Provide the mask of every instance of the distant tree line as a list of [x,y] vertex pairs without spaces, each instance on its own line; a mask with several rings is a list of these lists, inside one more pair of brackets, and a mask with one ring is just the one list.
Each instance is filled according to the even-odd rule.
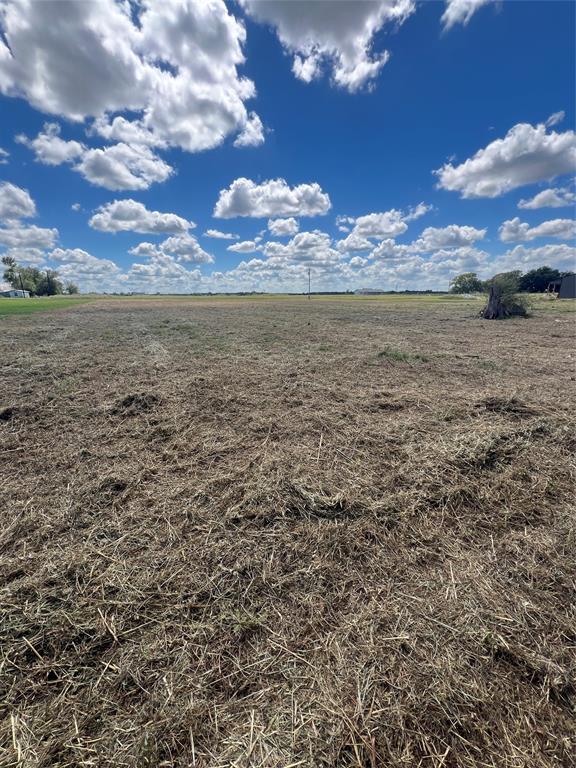
[[572,272],[561,272],[546,265],[523,273],[519,270],[501,273],[485,281],[480,280],[476,272],[463,273],[450,281],[450,291],[455,294],[488,292],[497,277],[500,281],[505,279],[510,286],[515,286],[515,292],[526,293],[542,293],[546,291],[550,283],[557,281]]
[[11,256],[3,256],[2,261],[5,267],[3,277],[14,289],[27,291],[33,296],[48,296],[62,294],[79,294],[79,287],[73,282],[64,282],[60,279],[57,271],[49,269],[43,271],[35,267],[26,267],[18,264],[15,258]]

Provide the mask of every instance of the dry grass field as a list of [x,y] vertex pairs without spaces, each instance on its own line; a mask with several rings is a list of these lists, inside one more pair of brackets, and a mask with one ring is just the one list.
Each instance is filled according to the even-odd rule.
[[531,319],[494,322],[477,319],[478,302],[428,299],[150,300],[99,300],[58,311],[0,318],[0,500],[2,527],[0,533],[0,766],[40,767],[361,768],[569,768],[576,765],[576,523],[574,514],[575,382],[574,308],[570,302],[540,303]]

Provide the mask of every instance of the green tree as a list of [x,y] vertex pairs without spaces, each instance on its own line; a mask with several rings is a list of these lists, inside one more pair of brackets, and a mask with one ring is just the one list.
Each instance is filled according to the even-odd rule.
[[478,277],[476,272],[469,272],[468,273],[464,273],[454,278],[450,282],[450,292],[455,294],[470,293],[475,293],[482,292],[484,288],[482,281]]
[[519,281],[519,290],[523,292],[539,293],[547,290],[549,283],[559,280],[562,275],[558,270],[547,266],[543,266],[536,269],[531,270],[523,275]]
[[28,291],[33,295],[38,294],[38,284],[41,274],[38,269],[30,267],[21,267],[12,256],[3,256],[2,261],[6,268],[3,275],[4,279],[15,289]]
[[47,270],[44,272],[35,267],[26,267],[19,265],[13,257],[6,255],[2,257],[2,262],[6,268],[3,275],[4,279],[15,289],[29,291],[31,295],[39,296],[44,295],[54,295],[63,293],[64,289],[62,282],[59,280],[58,273],[53,270]]
[[80,293],[78,285],[71,281],[68,281],[65,285],[64,292],[70,295],[76,294]]
[[37,295],[43,295],[50,296],[64,293],[64,286],[58,277],[58,273],[54,270],[47,269],[44,273],[40,272],[40,276],[37,285]]
[[22,287],[18,283],[18,274],[17,272],[18,266],[15,258],[7,255],[2,257],[2,262],[5,267],[3,278],[14,288],[18,288]]
[[484,290],[488,291],[494,283],[497,283],[507,291],[519,292],[519,288],[520,280],[522,276],[522,272],[519,270],[513,270],[513,271],[498,273],[487,280],[484,284]]

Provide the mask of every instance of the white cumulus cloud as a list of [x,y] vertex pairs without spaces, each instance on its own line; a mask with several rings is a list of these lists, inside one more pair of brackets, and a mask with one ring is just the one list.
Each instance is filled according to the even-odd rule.
[[80,278],[87,278],[108,277],[116,274],[120,272],[120,268],[111,260],[98,258],[82,249],[78,248],[67,249],[57,248],[48,254],[49,258],[54,261],[59,262],[58,270],[61,277],[72,280]]
[[392,260],[405,259],[410,258],[413,252],[409,245],[401,244],[397,244],[393,238],[386,238],[378,244],[370,254],[371,258],[379,260]]
[[409,222],[414,221],[433,210],[433,206],[422,202],[419,203],[419,204],[413,207],[409,208],[407,213],[404,216],[404,221]]
[[24,225],[21,220],[36,216],[36,205],[28,191],[9,182],[0,182],[0,245],[9,249],[20,249],[29,253],[37,249],[42,250],[53,247],[58,237],[58,230],[54,228],[44,228],[33,225]]
[[390,57],[387,51],[374,52],[372,48],[374,36],[388,23],[401,24],[416,9],[414,0],[324,0],[320,2],[294,2],[290,0],[240,0],[242,6],[251,17],[274,28],[284,49],[293,56],[293,73],[304,82],[309,82],[321,76],[325,69],[329,69],[335,85],[354,92],[372,83]]
[[459,165],[446,164],[435,172],[439,179],[438,186],[443,189],[458,192],[465,198],[489,197],[494,198],[523,185],[535,183],[573,172],[576,166],[576,135],[573,130],[562,133],[548,132],[545,125],[516,124],[504,138],[496,140]]
[[242,241],[226,247],[228,251],[240,253],[252,253],[262,249],[261,248],[256,241]]
[[46,114],[58,115],[74,121],[96,118],[95,129],[121,142],[180,147],[191,152],[209,149],[220,145],[227,136],[244,130],[249,120],[244,102],[255,95],[253,83],[238,72],[244,61],[243,46],[246,36],[244,25],[232,14],[223,0],[170,0],[130,3],[119,0],[62,3],[57,0],[13,0],[3,4],[0,18],[0,93],[22,96],[35,108]]
[[487,230],[464,225],[457,225],[453,224],[442,228],[431,227],[425,228],[419,238],[411,244],[412,250],[422,252],[429,252],[437,249],[463,247],[472,245],[476,241],[484,239]]
[[556,219],[543,222],[536,226],[532,227],[527,223],[521,221],[519,217],[503,222],[499,229],[499,234],[500,240],[504,242],[527,241],[542,237],[552,237],[564,240],[570,240],[576,238],[576,221],[572,219]]
[[16,141],[28,147],[34,151],[36,161],[49,165],[57,165],[72,162],[81,157],[86,150],[85,146],[80,142],[72,140],[68,141],[60,138],[61,128],[57,123],[45,123],[43,129],[35,139],[30,139],[22,134],[16,136]]
[[302,232],[297,234],[286,244],[273,241],[266,242],[263,248],[263,253],[268,259],[268,264],[278,267],[296,262],[313,262],[317,264],[325,264],[337,262],[341,259],[341,254],[332,247],[332,241],[329,235],[318,230]]
[[355,232],[351,232],[348,236],[336,242],[337,249],[342,253],[348,253],[358,251],[362,251],[371,250],[373,247],[373,243],[365,237],[360,235]]
[[149,188],[153,183],[166,181],[173,172],[173,168],[147,147],[142,145],[129,145],[120,143],[109,147],[90,149],[84,153],[81,160],[74,168],[91,183],[113,191],[130,190],[144,190]]
[[100,207],[88,222],[91,227],[102,232],[114,232],[129,231],[150,234],[182,233],[195,226],[195,224],[173,213],[164,213],[147,209],[145,205],[132,199],[124,199],[122,200],[115,200]]
[[382,212],[375,212],[357,217],[343,216],[337,216],[336,223],[339,230],[344,232],[351,231],[350,236],[341,241],[340,248],[350,250],[362,250],[366,247],[371,247],[371,243],[367,246],[363,241],[367,238],[378,239],[396,237],[407,231],[409,222],[416,220],[431,210],[432,206],[420,202],[417,206],[410,208],[405,212],[397,209],[393,209]]
[[223,232],[219,230],[213,229],[208,229],[203,233],[205,237],[217,239],[234,240],[239,239],[239,235],[236,234]]
[[520,270],[527,271],[545,265],[564,271],[571,270],[576,270],[576,247],[563,244],[548,244],[543,246],[532,248],[519,245],[508,251],[497,261],[498,269],[494,271]]
[[159,247],[162,252],[167,253],[174,257],[178,262],[195,263],[212,263],[214,260],[213,256],[204,250],[200,245],[195,237],[189,233],[185,233],[169,237],[161,243]]
[[0,182],[0,224],[25,218],[35,217],[36,213],[36,206],[28,191],[9,182]]
[[36,161],[48,165],[59,165],[67,163],[92,184],[116,191],[121,190],[137,190],[148,189],[153,183],[166,181],[173,172],[173,168],[144,144],[131,145],[121,142],[117,144],[101,148],[88,148],[82,143],[72,140],[65,140],[60,137],[61,127],[55,123],[46,123],[36,138],[31,139],[21,134],[15,138],[18,142],[27,146],[34,151]]
[[33,266],[39,266],[43,264],[46,256],[45,251],[40,248],[34,247],[13,247],[15,248],[10,248],[1,256],[8,256],[14,258],[18,263]]
[[446,6],[442,17],[442,21],[445,29],[449,29],[457,24],[467,25],[474,14],[478,9],[495,0],[446,0]]
[[94,121],[87,129],[87,134],[93,137],[100,137],[106,140],[119,143],[125,143],[131,145],[144,145],[159,148],[166,148],[169,142],[156,134],[149,128],[145,127],[141,120],[130,120],[118,114],[117,116],[112,118],[102,117],[97,117]]
[[367,214],[353,219],[349,219],[349,223],[355,223],[351,234],[366,238],[374,238],[395,237],[404,233],[408,229],[404,216],[400,210],[392,209],[385,212]]
[[[188,270],[171,255],[164,253],[157,253],[146,264],[134,263],[127,276],[128,280],[134,280],[139,281],[150,290],[163,290],[167,292],[174,290],[176,284],[180,284],[180,291],[190,290],[201,278],[200,269]],[[168,290],[165,289],[168,284]]]
[[567,188],[552,188],[546,189],[538,193],[532,198],[519,200],[518,208],[523,209],[537,209],[545,207],[549,207],[556,208],[572,206],[576,206],[576,195],[571,189]]
[[354,267],[361,267],[365,266],[368,262],[368,259],[364,258],[360,256],[356,255],[350,259],[349,264]]
[[282,216],[315,216],[327,213],[331,206],[330,199],[317,183],[301,184],[291,188],[284,179],[269,180],[258,184],[246,178],[237,178],[227,189],[221,190],[214,211],[214,217],[219,218],[248,217],[263,218]]
[[299,223],[294,217],[287,218],[269,219],[267,227],[273,236],[279,237],[282,236],[294,236],[299,230]]
[[9,248],[38,249],[47,249],[53,247],[58,237],[58,230],[55,228],[44,228],[33,225],[31,226],[21,226],[17,224],[4,227],[0,227],[0,245]]
[[255,112],[251,112],[241,132],[234,141],[234,147],[255,147],[260,145],[265,142],[264,132],[264,128],[260,118]]
[[143,242],[130,249],[129,253],[138,257],[144,257],[152,260],[165,257],[169,257],[167,263],[176,262],[194,263],[198,264],[202,263],[206,264],[214,262],[213,256],[207,252],[201,247],[196,238],[188,233],[183,233],[167,238],[158,245],[147,242]]

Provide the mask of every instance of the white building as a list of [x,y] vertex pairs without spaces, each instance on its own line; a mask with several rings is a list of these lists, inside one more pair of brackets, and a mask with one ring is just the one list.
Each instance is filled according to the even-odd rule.
[[29,291],[17,289],[10,289],[6,290],[0,291],[0,297],[11,298],[29,298],[30,295]]

